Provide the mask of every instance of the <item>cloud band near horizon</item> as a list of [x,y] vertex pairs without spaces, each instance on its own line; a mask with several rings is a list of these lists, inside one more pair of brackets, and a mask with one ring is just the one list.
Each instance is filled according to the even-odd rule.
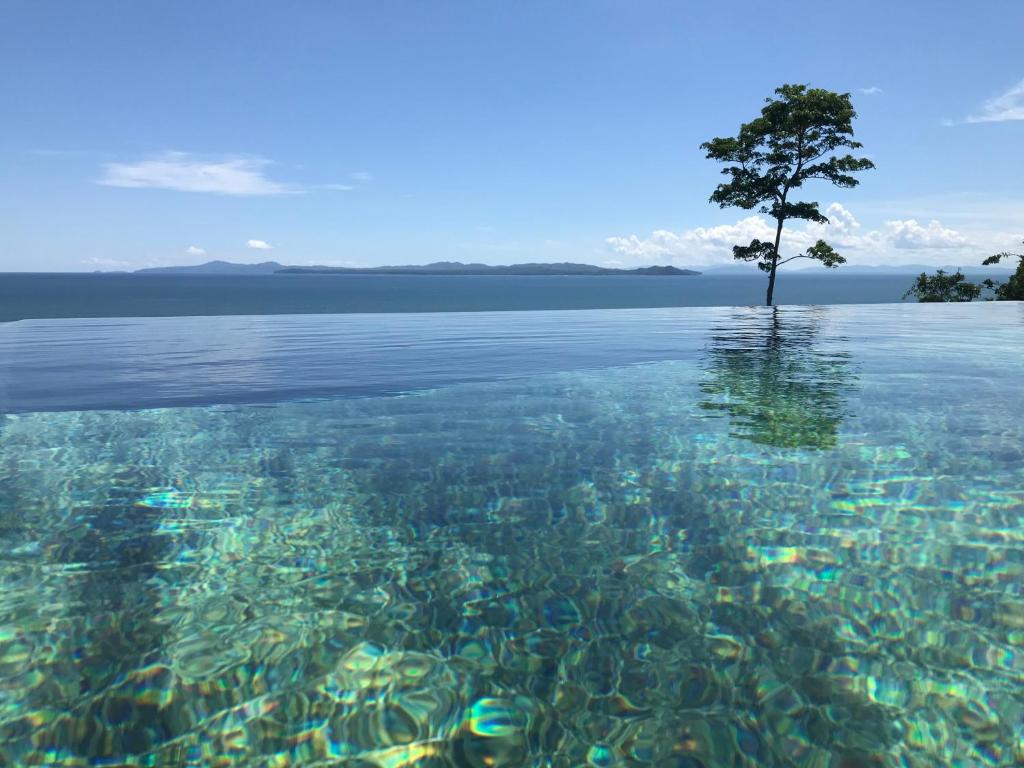
[[[826,240],[846,256],[854,255],[856,263],[867,263],[864,258],[872,258],[876,264],[899,263],[896,257],[914,255],[914,260],[931,260],[946,259],[953,254],[969,258],[1002,248],[1020,238],[1012,233],[995,233],[982,237],[970,237],[933,219],[923,223],[913,218],[887,220],[882,228],[864,231],[852,213],[839,203],[831,203],[825,212],[829,219],[827,224],[792,225],[784,229],[781,249],[786,256],[801,252],[821,238]],[[665,229],[656,230],[646,237],[635,235],[606,237],[605,244],[616,254],[637,263],[669,262],[681,265],[712,265],[733,263],[732,246],[747,244],[753,239],[772,241],[775,235],[775,225],[763,216],[751,215],[734,223],[672,231]]]

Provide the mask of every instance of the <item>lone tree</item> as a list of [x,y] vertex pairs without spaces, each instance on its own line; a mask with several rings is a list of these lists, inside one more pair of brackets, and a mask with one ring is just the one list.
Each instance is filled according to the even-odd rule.
[[754,261],[769,276],[766,304],[772,306],[777,267],[798,258],[812,259],[832,269],[846,260],[822,239],[803,252],[780,260],[779,248],[784,225],[788,219],[801,219],[827,224],[828,220],[820,211],[817,202],[791,200],[792,194],[810,180],[821,179],[843,188],[853,188],[860,182],[851,174],[875,167],[870,160],[839,153],[842,149],[858,149],[863,145],[853,140],[852,122],[856,115],[848,93],[843,94],[788,83],[775,90],[776,96],[767,98],[760,117],[742,125],[736,137],[715,138],[701,145],[710,159],[729,164],[721,172],[731,179],[717,187],[709,200],[723,208],[732,206],[758,210],[771,216],[777,223],[774,242],[751,241],[749,245],[732,247],[737,260]]

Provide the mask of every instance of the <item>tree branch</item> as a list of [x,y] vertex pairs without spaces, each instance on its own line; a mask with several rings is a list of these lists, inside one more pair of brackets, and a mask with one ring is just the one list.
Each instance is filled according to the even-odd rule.
[[804,254],[800,254],[788,258],[784,260],[777,262],[777,266],[780,266],[793,260],[801,258],[812,258]]

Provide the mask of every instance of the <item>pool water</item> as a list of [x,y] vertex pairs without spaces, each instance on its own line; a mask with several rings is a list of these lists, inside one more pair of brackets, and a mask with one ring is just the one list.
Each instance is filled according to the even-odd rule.
[[0,665],[0,765],[295,766],[807,766],[1014,766],[1024,757],[1024,305],[992,304],[642,310],[463,315],[374,318],[236,318],[213,335],[190,317],[82,326],[72,320],[0,325]]

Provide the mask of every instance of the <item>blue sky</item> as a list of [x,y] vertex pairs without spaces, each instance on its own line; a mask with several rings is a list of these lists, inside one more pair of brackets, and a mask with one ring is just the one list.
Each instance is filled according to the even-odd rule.
[[747,211],[718,209],[707,202],[719,172],[697,147],[707,138],[734,133],[784,81],[852,92],[858,113],[857,134],[877,166],[854,191],[808,186],[807,196],[830,208],[832,224],[823,231],[793,230],[790,248],[824,233],[854,263],[973,264],[1024,239],[1024,4],[1020,0],[822,3],[703,2],[230,2],[52,2],[4,0],[0,5],[6,41],[0,48],[0,90],[5,108],[0,126],[0,270],[92,270],[226,260],[365,265],[453,260],[498,263],[569,260],[595,263],[705,265],[729,263],[729,246],[761,233],[766,223]]

